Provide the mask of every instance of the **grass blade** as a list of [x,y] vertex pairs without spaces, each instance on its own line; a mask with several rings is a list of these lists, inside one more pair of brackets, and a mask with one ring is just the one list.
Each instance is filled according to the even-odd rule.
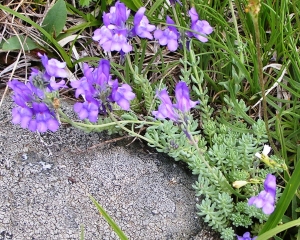
[[128,239],[121,229],[119,227],[114,221],[106,212],[96,200],[91,196],[90,197],[90,198],[100,213],[112,228],[113,228],[114,232],[118,235],[121,240],[126,240]]

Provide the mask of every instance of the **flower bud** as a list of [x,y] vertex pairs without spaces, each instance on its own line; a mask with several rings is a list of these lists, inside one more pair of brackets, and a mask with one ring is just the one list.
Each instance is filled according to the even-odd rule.
[[247,181],[239,180],[240,181],[236,181],[232,183],[232,185],[233,187],[238,189],[246,185],[247,184],[249,183]]

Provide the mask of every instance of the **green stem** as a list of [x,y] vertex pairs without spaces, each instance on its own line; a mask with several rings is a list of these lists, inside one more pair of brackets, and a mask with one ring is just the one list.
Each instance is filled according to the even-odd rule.
[[76,127],[85,128],[92,129],[90,128],[97,129],[106,128],[112,126],[117,125],[134,123],[138,124],[149,125],[160,125],[160,123],[156,122],[151,122],[135,120],[125,120],[119,121],[114,118],[113,117],[114,122],[107,123],[99,125],[94,125],[76,122],[72,121],[65,113],[63,113],[61,109],[57,109],[58,113],[62,116],[61,120],[70,124]]
[[126,54],[127,61],[130,69],[133,75],[134,74],[135,76],[135,69],[134,71],[133,67],[131,63],[130,56],[129,54]]
[[[199,76],[198,70],[196,65],[194,64],[192,64],[192,68],[196,79],[198,84],[198,89],[201,95],[200,98],[201,96],[201,101],[203,101],[203,93],[204,93],[201,85],[202,81]],[[195,63],[196,61],[195,55],[193,50],[191,49],[190,48],[190,53],[191,63]]]
[[123,124],[128,124],[132,123],[150,125],[159,125],[162,123],[156,122],[152,122],[133,120],[127,120],[119,121],[114,117],[110,111],[108,111],[110,117],[114,122],[98,125],[93,125],[82,123],[75,122],[70,119],[65,113],[64,114],[60,108],[56,111],[62,116],[61,120],[66,122],[78,128],[82,129],[86,128],[87,129],[92,129],[90,128],[97,129],[105,128],[107,127],[116,125],[120,127],[122,129],[127,132],[132,136],[137,137],[146,141],[158,147],[163,148],[163,146],[154,141],[151,140],[123,126]]
[[132,63],[131,62],[129,54],[126,54],[127,62],[130,69],[134,77],[134,78],[138,79],[138,82],[143,82],[143,78],[142,80],[139,75],[135,70],[133,67]]
[[[112,114],[110,111],[108,111],[110,118],[122,129],[127,132],[132,136],[137,137],[146,141],[150,143],[151,144],[155,145],[160,148],[163,148],[163,146],[154,141],[151,140],[131,130],[130,130],[119,123],[123,121],[118,121]],[[159,125],[161,123],[155,123],[155,125]],[[154,124],[153,122],[152,125]]]
[[172,9],[176,24],[176,25],[180,26],[180,24],[178,18],[177,13],[174,6],[172,6]]
[[255,40],[257,56],[258,68],[259,77],[259,81],[261,88],[262,96],[263,112],[263,116],[267,133],[270,144],[272,148],[276,153],[277,154],[279,153],[274,143],[269,129],[268,118],[267,108],[267,104],[264,85],[263,72],[262,55],[261,52],[260,33],[258,19],[258,15],[253,15],[251,14],[254,26],[255,34]]
[[299,11],[296,6],[297,6],[296,1],[297,0],[292,0],[293,11],[294,11],[296,22],[298,24],[296,24],[298,27],[298,32],[300,27],[300,26]]
[[[186,73],[188,72],[187,67],[187,55],[186,51],[187,53],[186,46],[186,38],[181,39],[183,40],[183,44],[184,58],[183,64],[184,66],[184,72]],[[184,36],[184,32],[180,25],[180,24],[177,14],[175,7],[176,6],[172,6],[172,10],[174,15],[176,24],[175,27],[178,27],[180,30],[182,35],[183,34]],[[187,78],[186,80],[187,76],[188,75],[184,74],[184,81],[186,82],[190,81],[188,80]]]
[[[234,25],[237,38],[238,46],[238,50],[240,53],[240,59],[243,64],[244,62],[243,47],[241,39],[239,33],[237,22],[233,7],[232,0],[229,0],[229,3],[232,17]],[[240,74],[240,71],[239,72]]]

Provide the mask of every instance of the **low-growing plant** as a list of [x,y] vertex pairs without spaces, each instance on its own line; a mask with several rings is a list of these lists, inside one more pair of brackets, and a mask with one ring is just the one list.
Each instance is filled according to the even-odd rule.
[[[233,30],[228,30],[226,41],[219,36],[228,26],[220,14],[215,12],[218,8],[225,10],[226,6],[215,0],[214,7],[202,4],[194,4],[186,14],[179,14],[179,6],[187,10],[187,1],[170,1],[170,6],[166,6],[160,1],[150,6],[149,13],[153,14],[161,7],[167,11],[171,10],[172,16],[161,14],[161,28],[150,23],[145,7],[140,7],[140,1],[133,1],[133,8],[139,8],[132,19],[129,9],[118,0],[108,13],[104,13],[102,20],[104,25],[95,30],[92,38],[106,53],[119,52],[119,63],[100,58],[98,65],[83,63],[83,75],[79,80],[72,79],[68,85],[69,72],[65,63],[39,53],[44,69],[33,69],[27,84],[14,79],[7,84],[14,92],[13,98],[17,106],[12,110],[13,116],[12,122],[30,130],[39,132],[56,131],[63,121],[87,132],[104,130],[110,133],[126,133],[133,137],[138,137],[144,140],[158,151],[166,153],[177,161],[184,161],[198,179],[193,185],[197,196],[201,196],[202,200],[196,206],[199,214],[210,227],[220,233],[221,238],[226,240],[239,239],[252,239],[250,235],[258,235],[258,239],[268,236],[272,236],[299,223],[295,210],[299,197],[297,177],[300,173],[299,154],[299,146],[295,151],[294,164],[291,169],[287,154],[279,154],[274,139],[284,146],[285,133],[280,132],[280,119],[269,110],[268,104],[274,109],[279,110],[273,99],[266,96],[263,68],[263,54],[260,50],[263,38],[260,34],[263,20],[259,17],[261,2],[250,0],[245,10],[250,14],[236,18],[233,3],[228,1],[228,12],[232,14]],[[65,114],[60,107],[59,98],[59,90],[71,86],[75,91],[75,96],[78,100],[73,107],[80,120],[76,121]],[[299,105],[295,104],[295,100],[290,100],[289,104],[294,103],[292,110],[284,110],[280,116],[297,118],[293,125],[285,124],[286,128],[293,129],[288,136],[288,146],[295,146],[291,143],[299,134]],[[263,118],[253,118],[249,116],[251,99],[249,95],[259,95],[258,90],[262,96]],[[146,51],[148,41],[154,39],[168,50],[158,49],[151,58],[149,65],[144,66],[143,61],[147,56]],[[198,11],[213,17],[221,25],[213,28],[208,21],[199,19]],[[181,50],[182,56],[176,59],[175,64],[165,62],[163,50],[174,55]],[[212,108],[211,89],[222,96],[219,109]],[[293,202],[293,218],[278,226],[291,202]],[[170,78],[168,74],[179,63],[181,67],[177,79]],[[208,67],[223,80],[213,81],[208,72]],[[241,36],[237,21],[242,21],[246,36]],[[235,3],[236,10],[241,14],[241,4]],[[295,80],[291,80],[291,85],[300,85]],[[155,74],[159,74],[154,80],[148,79]],[[211,46],[211,51],[205,52],[207,45]],[[276,154],[268,157],[272,148]],[[298,60],[290,60],[294,65],[298,64]],[[211,55],[216,56],[216,63],[212,60]],[[76,65],[80,61],[68,64],[68,66]],[[277,182],[281,177],[286,183]],[[81,2],[83,6],[91,1]],[[223,72],[215,67],[225,68]],[[13,12],[0,5],[2,9]],[[255,40],[249,37],[253,33]],[[134,57],[129,55],[134,50]],[[293,90],[295,97],[299,94]],[[120,84],[116,77],[122,80]]]

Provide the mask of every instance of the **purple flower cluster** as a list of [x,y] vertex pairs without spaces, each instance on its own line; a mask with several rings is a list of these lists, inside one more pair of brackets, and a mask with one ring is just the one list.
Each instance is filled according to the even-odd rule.
[[191,101],[189,97],[189,90],[185,82],[180,82],[176,84],[175,90],[176,104],[172,104],[171,100],[165,88],[158,93],[158,97],[161,101],[162,102],[158,109],[158,111],[153,111],[152,113],[155,117],[160,119],[164,119],[168,118],[176,122],[181,119],[180,117],[180,113],[186,113],[197,104],[200,102],[196,101]]
[[[134,26],[131,30],[126,27],[126,22],[130,14],[130,10],[128,10],[124,4],[117,0],[115,6],[111,7],[109,13],[103,13],[103,20],[104,26],[96,30],[92,38],[99,43],[100,46],[106,51],[119,51],[122,53],[127,53],[131,51],[132,47],[128,42],[128,38],[131,37],[138,36],[142,38],[153,39],[151,32],[155,31],[155,26],[150,24],[148,19],[145,15],[146,8],[142,7],[136,12],[133,22]],[[171,51],[176,51],[179,45],[180,33],[174,25],[176,24],[168,15],[166,19],[167,28],[163,30],[157,29],[154,33],[154,38],[163,46],[167,45],[168,49]],[[191,8],[189,12],[191,19],[191,30],[196,32],[186,32],[188,37],[194,37],[203,42],[208,42],[207,36],[213,32],[213,29],[207,21],[200,20],[195,8]],[[180,1],[169,1],[173,5],[177,2],[181,5]]]
[[124,110],[130,110],[130,104],[129,102],[135,98],[135,94],[133,93],[131,88],[128,84],[124,84],[119,86],[118,80],[111,80],[110,69],[110,62],[107,60],[101,59],[97,68],[92,68],[85,64],[84,65],[84,76],[80,80],[71,82],[71,86],[76,89],[75,95],[77,99],[80,95],[86,100],[82,103],[78,101],[74,106],[74,110],[78,115],[80,119],[84,119],[88,118],[92,122],[96,122],[99,114],[107,114],[107,107],[110,107],[110,102],[115,102]]
[[[49,60],[46,54],[42,55],[43,54],[38,53],[38,56],[40,56],[42,61],[42,63],[45,69],[45,71],[41,72],[41,71],[35,68],[30,69],[32,70],[31,74],[29,78],[29,84],[28,84],[30,88],[36,95],[42,99],[45,97],[45,92],[50,92],[55,91],[61,88],[66,88],[65,82],[66,81],[60,78],[66,78],[67,76],[68,78],[68,72],[66,69],[66,63],[64,62],[59,62],[59,61],[55,59],[51,59]],[[56,81],[56,77],[61,79],[60,80],[59,82]]]
[[[166,22],[169,26],[163,31],[158,29],[154,32],[154,37],[159,41],[160,45],[167,45],[168,49],[171,51],[176,51],[179,45],[178,43],[180,38],[180,34],[176,27],[169,25],[175,25],[174,21],[168,16],[167,17]],[[198,39],[199,41],[203,42],[207,42],[208,40],[206,36],[212,33],[213,29],[207,21],[203,20],[199,20],[199,17],[195,9],[196,8],[191,8],[189,12],[189,14],[191,18],[191,30],[195,31],[198,33],[192,32],[188,32],[186,33],[189,38],[194,37]]]
[[59,89],[65,87],[65,81],[61,80],[57,83],[54,77],[67,77],[68,73],[65,68],[66,64],[53,59],[49,60],[47,56],[39,54],[42,60],[45,71],[42,72],[37,69],[33,68],[29,78],[29,82],[25,84],[15,79],[9,82],[8,85],[14,92],[13,99],[17,106],[12,111],[12,122],[15,124],[20,124],[22,128],[27,128],[32,131],[37,131],[42,133],[48,130],[55,131],[59,128],[59,122],[52,107],[43,102],[45,99],[45,94]]
[[264,182],[264,190],[260,192],[258,196],[251,197],[248,201],[249,206],[254,204],[257,208],[262,208],[263,212],[266,214],[270,214],[274,211],[275,207],[276,187],[276,177],[271,174],[268,174]]
[[139,9],[134,18],[134,28],[131,30],[126,27],[126,22],[130,14],[130,10],[128,10],[124,3],[117,1],[115,5],[110,8],[110,13],[103,13],[103,20],[104,26],[94,32],[93,40],[98,41],[99,45],[106,51],[119,51],[123,53],[127,53],[132,50],[132,46],[128,42],[128,37],[137,35],[143,38],[153,39],[150,33],[155,29],[155,25],[150,25],[148,20],[144,13],[146,9],[143,7]]
[[249,232],[246,232],[242,235],[244,236],[237,236],[237,240],[254,240],[258,238],[256,237],[251,238],[251,236]]
[[124,4],[117,1],[115,5],[110,8],[110,13],[103,13],[103,20],[104,26],[94,32],[93,40],[98,41],[99,43],[105,51],[121,51],[126,53],[132,50],[132,46],[128,43],[127,39],[129,31],[125,24],[129,16],[130,12]]

